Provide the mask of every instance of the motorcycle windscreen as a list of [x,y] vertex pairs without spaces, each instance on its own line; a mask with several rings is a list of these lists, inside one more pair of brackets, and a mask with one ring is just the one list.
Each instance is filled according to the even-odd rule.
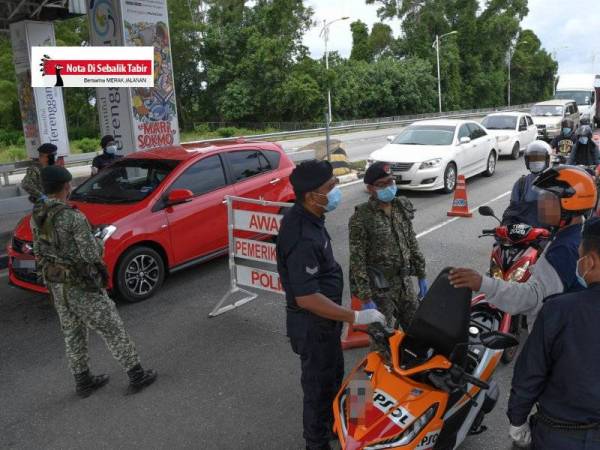
[[539,194],[537,204],[539,221],[546,226],[553,227],[559,226],[561,221],[561,208],[560,199],[556,194],[542,189]]

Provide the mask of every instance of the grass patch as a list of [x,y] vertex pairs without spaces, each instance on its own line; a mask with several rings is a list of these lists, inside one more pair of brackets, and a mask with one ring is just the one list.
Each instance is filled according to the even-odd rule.
[[182,132],[180,138],[181,142],[196,141],[210,139],[228,138],[238,136],[250,136],[277,132],[278,130],[271,128],[258,130],[232,127],[225,127],[214,130],[209,130],[207,127],[201,126],[192,131]]
[[360,161],[355,161],[349,162],[351,169],[356,171],[361,172],[365,171],[366,160],[358,160]]
[[[0,163],[10,163],[29,159],[24,145],[10,145],[6,146],[0,146]],[[84,138],[82,139],[70,141],[70,154],[78,154],[96,152],[100,147],[100,139],[90,138]]]

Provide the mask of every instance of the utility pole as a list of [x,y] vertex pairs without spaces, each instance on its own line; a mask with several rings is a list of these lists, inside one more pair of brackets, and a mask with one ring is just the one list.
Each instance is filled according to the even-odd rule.
[[440,36],[436,34],[436,38],[432,46],[436,48],[437,69],[438,87],[438,100],[439,112],[442,113],[442,108],[441,85],[440,61],[440,41],[445,37],[459,33],[457,31],[453,31]]

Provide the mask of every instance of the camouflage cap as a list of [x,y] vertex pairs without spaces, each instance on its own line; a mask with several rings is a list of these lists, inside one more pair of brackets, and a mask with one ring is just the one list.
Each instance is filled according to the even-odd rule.
[[363,180],[365,184],[372,185],[378,180],[382,178],[387,177],[391,175],[391,167],[389,163],[385,162],[375,162],[367,169]]

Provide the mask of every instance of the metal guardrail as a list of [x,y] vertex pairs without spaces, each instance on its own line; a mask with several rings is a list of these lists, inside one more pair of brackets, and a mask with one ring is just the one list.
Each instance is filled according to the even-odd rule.
[[[330,132],[357,129],[387,128],[400,125],[404,125],[421,120],[447,118],[465,118],[497,112],[522,110],[531,107],[533,103],[508,107],[477,109],[439,113],[431,113],[370,119],[360,119],[347,121],[333,122],[329,128]],[[275,132],[248,136],[240,136],[225,138],[217,138],[189,141],[181,144],[191,145],[208,142],[227,141],[232,141],[242,138],[246,140],[265,140],[306,135],[321,134],[325,132],[325,126],[321,123],[322,127],[300,130]],[[9,175],[25,172],[31,161],[22,161],[8,164],[0,164],[0,175],[5,186],[9,186]],[[89,165],[97,153],[89,153],[67,156],[64,161],[66,166]]]

